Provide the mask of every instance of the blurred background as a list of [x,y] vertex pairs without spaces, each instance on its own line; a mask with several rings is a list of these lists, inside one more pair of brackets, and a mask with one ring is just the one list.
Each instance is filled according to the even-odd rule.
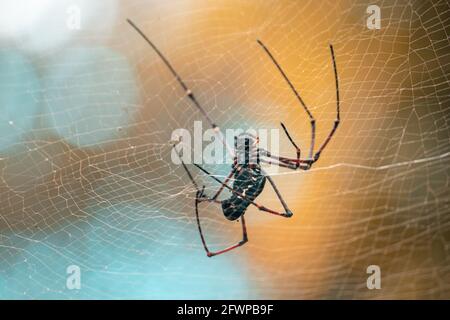
[[[308,1],[96,0],[1,0],[0,10],[0,299],[79,299],[180,298],[239,299],[385,299],[450,298],[450,210],[449,206],[450,124],[449,51],[450,7],[447,1]],[[125,21],[130,17],[168,58],[221,128],[278,128],[282,120],[303,150],[309,148],[310,132],[309,121],[291,91],[255,40],[260,38],[273,53],[316,117],[318,145],[327,136],[335,117],[335,85],[328,44],[334,45],[341,88],[341,126],[313,169],[307,172],[281,172],[273,177],[295,215],[289,220],[266,215],[250,207],[246,216],[250,242],[238,250],[210,259],[205,256],[195,222],[193,189],[182,168],[171,162],[169,141],[173,130],[181,128],[193,129],[194,120],[202,120],[166,67],[140,36]],[[239,224],[225,220],[218,207],[204,205],[200,211],[208,242],[214,250],[239,240]],[[381,269],[381,290],[367,290],[367,266],[378,265]],[[81,271],[81,290],[70,290],[66,285],[69,265],[78,265]],[[367,28],[367,6],[374,4],[381,8],[381,29]],[[282,209],[272,191],[267,188],[258,199],[263,205]],[[281,154],[293,157],[294,150],[282,137]],[[213,173],[226,174],[230,165],[207,166]],[[218,187],[204,180],[209,193]]]

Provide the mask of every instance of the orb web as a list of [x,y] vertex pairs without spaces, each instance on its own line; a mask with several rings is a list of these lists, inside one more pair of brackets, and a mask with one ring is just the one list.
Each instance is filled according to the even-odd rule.
[[[334,45],[341,89],[341,126],[313,168],[307,172],[278,171],[273,177],[295,217],[288,220],[268,215],[251,208],[246,214],[250,243],[221,257],[207,258],[200,241],[194,214],[195,191],[183,169],[171,161],[171,133],[182,127],[194,134],[194,121],[202,121],[203,130],[209,127],[155,53],[124,19],[118,19],[107,36],[90,37],[87,29],[69,45],[30,57],[40,81],[40,89],[19,91],[19,95],[30,96],[40,105],[38,115],[30,115],[33,124],[7,152],[0,148],[0,296],[8,298],[449,298],[449,289],[449,135],[449,7],[446,1],[380,1],[381,29],[367,29],[367,3],[363,1],[267,1],[256,3],[243,1],[197,2],[184,0],[167,3],[156,1],[132,1],[121,4],[119,16],[131,18],[167,57],[213,119],[223,130],[231,128],[280,129],[279,121],[284,122],[302,150],[308,150],[310,139],[309,119],[274,66],[255,41],[260,38],[272,52],[310,108],[317,121],[317,147],[331,129],[335,116],[335,85],[328,43]],[[239,225],[226,220],[216,205],[204,205],[200,211],[208,242],[216,249],[239,241]],[[368,290],[366,268],[371,265],[381,266],[382,290]],[[80,290],[67,289],[67,266],[78,265],[82,273]],[[267,188],[258,199],[261,204],[282,210],[273,192]],[[211,195],[219,186],[190,166],[197,179]],[[286,156],[296,156],[288,141],[280,134],[280,152]],[[229,165],[204,165],[221,178],[228,173]],[[99,50],[114,52],[92,63],[90,59]],[[79,47],[87,54],[80,58]],[[8,81],[0,78],[2,88]]]

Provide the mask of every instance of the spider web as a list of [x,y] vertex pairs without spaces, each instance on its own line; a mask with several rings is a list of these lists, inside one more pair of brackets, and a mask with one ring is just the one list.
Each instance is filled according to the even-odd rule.
[[[1,115],[0,184],[0,298],[308,298],[449,298],[449,251],[450,235],[449,202],[450,129],[449,122],[449,45],[450,7],[446,1],[272,1],[182,1],[130,1],[120,4],[114,26],[93,37],[94,26],[83,30],[66,45],[35,53],[27,51],[23,42],[1,43],[0,58],[4,71],[0,76]],[[317,119],[317,146],[326,138],[335,118],[335,85],[328,44],[334,44],[341,89],[341,125],[314,168],[307,172],[281,171],[273,177],[295,217],[287,220],[249,209],[246,218],[250,241],[243,247],[219,257],[207,258],[200,241],[194,215],[194,189],[182,168],[171,161],[170,137],[174,129],[185,128],[193,132],[194,121],[205,120],[192,105],[159,58],[124,20],[130,17],[164,53],[220,128],[278,128],[282,120],[303,151],[309,148],[310,132],[309,120],[276,69],[254,40],[260,39],[269,47]],[[208,243],[214,248],[221,248],[240,239],[239,223],[226,221],[216,205],[204,205],[200,211]],[[373,3],[381,7],[381,30],[366,28],[366,8]],[[382,273],[382,290],[367,290],[368,265],[379,265]],[[81,290],[68,290],[66,267],[76,264],[81,270]],[[273,192],[267,187],[258,199],[259,203],[282,210]],[[190,167],[210,195],[219,187]],[[230,165],[205,165],[208,170],[220,176],[227,175]],[[281,154],[294,157],[294,149],[281,134]]]

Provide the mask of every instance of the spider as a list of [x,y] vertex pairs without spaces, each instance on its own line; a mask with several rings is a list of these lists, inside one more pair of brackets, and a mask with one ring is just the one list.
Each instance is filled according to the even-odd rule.
[[[322,152],[329,143],[340,123],[340,104],[338,75],[333,46],[329,45],[334,72],[336,93],[336,117],[333,127],[324,141],[316,152],[314,153],[316,121],[309,109],[275,58],[261,40],[256,41],[268,56],[282,76],[309,118],[311,127],[311,140],[308,157],[301,158],[301,151],[292,138],[285,125],[281,122],[281,126],[296,153],[295,158],[288,158],[273,154],[269,151],[259,147],[259,137],[246,133],[234,137],[234,149],[230,148],[217,124],[213,122],[205,110],[200,104],[193,93],[188,87],[163,54],[131,20],[127,19],[128,23],[135,29],[152,48],[164,63],[180,85],[189,99],[203,116],[204,116],[228,151],[232,155],[233,161],[229,175],[222,181],[198,164],[193,164],[202,172],[220,184],[220,188],[210,197],[205,194],[205,186],[199,187],[191,172],[183,161],[180,153],[176,149],[177,141],[172,145],[179,157],[186,173],[196,190],[195,203],[195,212],[198,229],[202,243],[208,257],[219,255],[237,248],[248,242],[247,230],[244,216],[248,207],[252,205],[257,207],[260,211],[279,216],[289,218],[294,215],[288,207],[273,180],[264,170],[261,165],[262,163],[271,164],[294,170],[309,170],[315,162],[317,162]],[[235,244],[218,251],[210,251],[207,245],[200,222],[199,207],[201,203],[215,203],[220,205],[225,218],[232,221],[240,219],[242,230],[242,240]],[[254,201],[263,190],[267,181],[272,187],[285,212],[275,211]],[[231,191],[231,196],[224,200],[217,200],[225,188]],[[232,186],[228,183],[233,180]]]

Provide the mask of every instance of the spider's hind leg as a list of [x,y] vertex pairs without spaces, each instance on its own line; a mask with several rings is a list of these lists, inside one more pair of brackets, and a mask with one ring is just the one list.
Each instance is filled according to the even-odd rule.
[[248,238],[246,226],[244,216],[241,217],[242,238],[239,242],[224,249],[216,251],[212,251],[208,248],[201,224],[200,220],[199,211],[199,205],[204,201],[217,203],[221,203],[221,201],[216,200],[213,198],[203,197],[203,192],[204,188],[203,186],[202,190],[198,190],[195,201],[195,210],[197,225],[201,240],[203,246],[206,252],[207,257],[211,257],[225,253],[233,250],[243,245],[248,242]]
[[289,218],[293,216],[293,213],[289,208],[281,194],[278,189],[275,183],[271,177],[264,172],[265,175],[267,179],[268,180],[277,196],[277,197],[282,205],[284,210],[284,213],[279,214],[284,217]]

